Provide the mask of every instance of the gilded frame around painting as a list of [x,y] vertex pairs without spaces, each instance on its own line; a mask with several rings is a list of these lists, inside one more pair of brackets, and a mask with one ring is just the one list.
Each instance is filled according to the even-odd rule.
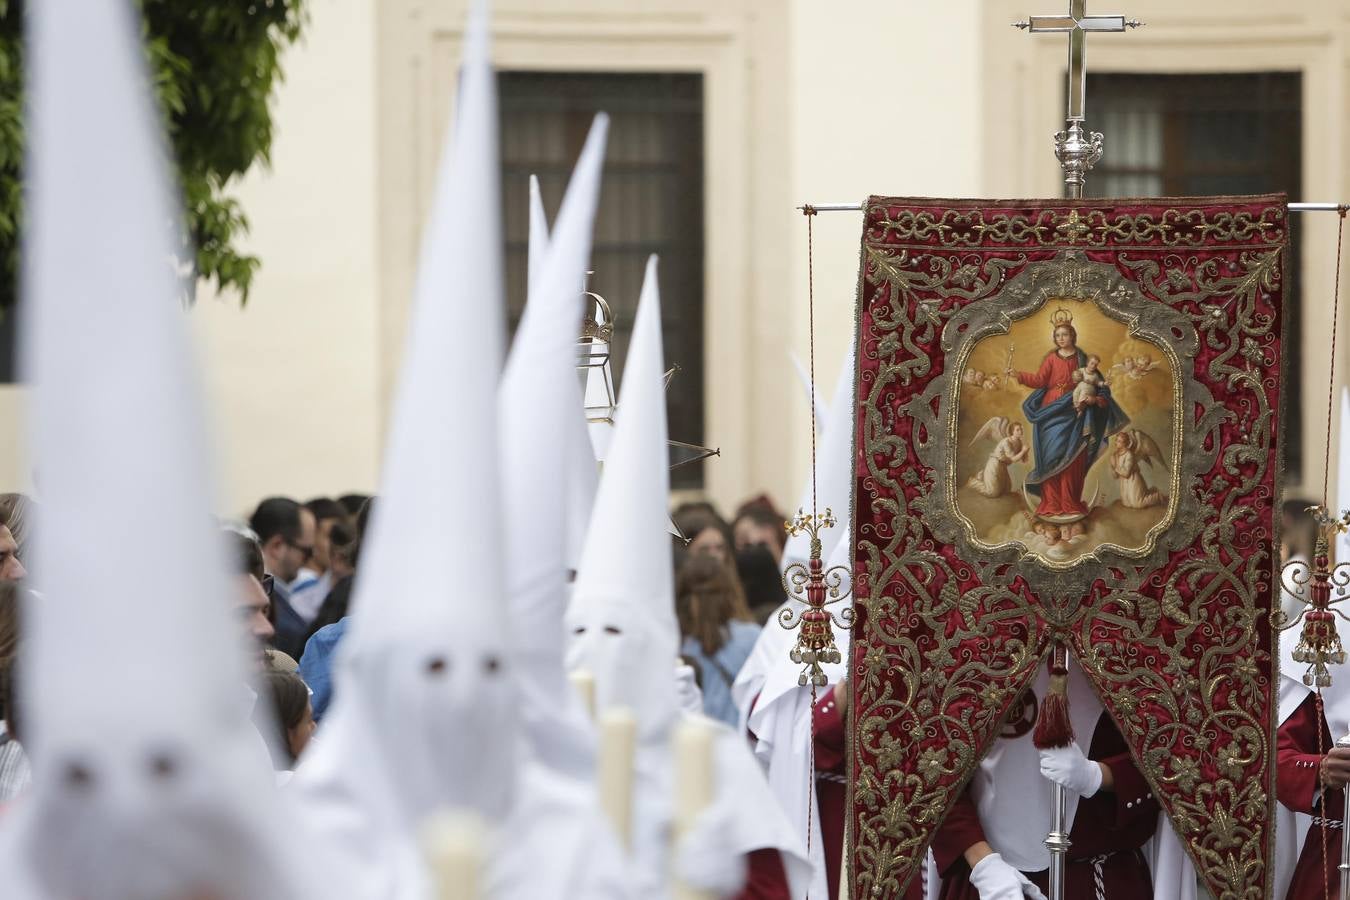
[[[1141,579],[1140,571],[1154,569],[1173,549],[1191,544],[1201,524],[1197,496],[1180,488],[1213,465],[1219,447],[1204,440],[1210,418],[1223,413],[1215,409],[1211,392],[1193,377],[1196,331],[1185,315],[1153,298],[1146,297],[1138,284],[1121,276],[1111,265],[1089,261],[1080,251],[1069,249],[1049,261],[1032,264],[1001,286],[994,298],[965,305],[945,322],[940,340],[944,352],[953,363],[950,371],[930,382],[904,409],[929,439],[915,441],[915,450],[922,464],[945,474],[938,487],[915,504],[938,540],[958,547],[959,556],[984,570],[980,581],[987,585],[1001,581],[996,571],[1016,562],[1016,575],[1026,580],[1048,611],[1070,609],[1086,592],[1087,585],[1113,570],[1121,576],[1110,580],[1112,590],[1134,590]],[[1007,334],[1016,321],[1065,299],[1092,304],[1127,327],[1129,333],[1147,339],[1166,354],[1172,376],[1172,429],[1167,480],[1169,502],[1165,515],[1136,549],[1107,543],[1086,554],[1061,562],[1032,551],[1016,540],[993,545],[980,541],[957,503],[957,459],[963,444],[943,437],[957,434],[962,384],[960,375],[974,346],[992,335]],[[1182,411],[1196,409],[1195,427],[1183,427]]]

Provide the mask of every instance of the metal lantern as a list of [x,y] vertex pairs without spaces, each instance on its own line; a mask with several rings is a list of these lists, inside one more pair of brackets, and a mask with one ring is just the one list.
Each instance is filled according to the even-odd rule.
[[585,397],[585,409],[588,422],[612,424],[617,401],[614,383],[610,348],[613,336],[613,317],[609,304],[602,296],[582,286],[587,305],[578,342],[578,371]]

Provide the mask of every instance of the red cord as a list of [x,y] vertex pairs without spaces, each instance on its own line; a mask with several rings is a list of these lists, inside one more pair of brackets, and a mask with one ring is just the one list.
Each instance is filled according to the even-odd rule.
[[1333,326],[1332,331],[1327,413],[1326,444],[1324,458],[1324,472],[1322,505],[1324,510],[1328,510],[1328,493],[1329,465],[1334,406],[1336,350],[1338,325],[1339,283],[1341,267],[1342,245],[1344,228],[1347,211],[1347,207],[1338,207],[1339,214],[1335,277],[1333,296]]
[[813,521],[817,512],[816,479],[817,432],[815,397],[816,383],[814,344],[813,252],[813,222],[816,210],[810,205],[803,207],[808,223],[808,332],[809,354],[809,381],[811,428],[811,467],[812,509]]
[[[814,207],[808,205],[802,208],[808,222],[808,327],[811,434],[811,466],[812,510],[813,522],[817,522],[817,433],[815,393],[814,314],[813,275],[813,222],[816,211]],[[809,758],[806,827],[806,840],[807,860],[811,859],[812,837],[812,820],[817,782],[814,748],[816,735],[815,722],[815,708],[817,700],[816,684],[812,678],[811,687]],[[809,900],[809,888],[805,900]]]
[[[1326,823],[1328,818],[1327,801],[1327,789],[1321,778],[1321,770],[1319,765],[1318,779],[1320,787],[1320,797],[1321,817],[1324,823],[1320,826],[1322,857],[1322,875],[1325,900],[1331,900],[1331,896],[1329,884],[1329,861],[1328,828]],[[1324,709],[1322,691],[1319,687],[1315,693],[1315,704],[1317,715],[1317,750],[1319,758],[1325,755],[1322,732],[1325,726]]]
[[[807,860],[811,860],[812,836],[812,819],[817,781],[815,766],[814,744],[815,738],[815,708],[817,700],[816,684],[812,679],[811,686],[811,726],[810,743],[808,748],[809,762],[809,788],[807,795],[806,840]],[[809,886],[804,900],[809,900]]]

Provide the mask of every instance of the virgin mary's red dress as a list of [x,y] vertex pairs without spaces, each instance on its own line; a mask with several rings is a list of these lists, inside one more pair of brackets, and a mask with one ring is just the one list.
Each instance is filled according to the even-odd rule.
[[1109,390],[1104,389],[1093,401],[1097,406],[1106,408],[1105,415],[1092,411],[1103,420],[1094,428],[1094,416],[1074,410],[1070,397],[1074,387],[1073,372],[1086,364],[1086,353],[1076,349],[1067,358],[1055,349],[1047,353],[1037,372],[1017,372],[1016,377],[1022,385],[1038,389],[1024,403],[1032,427],[1036,469],[1026,483],[1030,492],[1041,494],[1036,516],[1052,522],[1066,522],[1085,517],[1089,511],[1082,497],[1087,472],[1105,435],[1117,429],[1126,419],[1109,398]]

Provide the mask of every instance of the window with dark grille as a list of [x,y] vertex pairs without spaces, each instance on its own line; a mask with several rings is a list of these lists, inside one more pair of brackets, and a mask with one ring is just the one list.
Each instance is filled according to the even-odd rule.
[[19,378],[17,367],[17,307],[11,307],[7,309],[0,309],[0,384],[18,384]]
[[[1301,74],[1271,72],[1203,75],[1088,74],[1088,95],[1092,127],[1106,134],[1105,154],[1087,180],[1087,193],[1092,196],[1142,197],[1249,194],[1284,191],[1293,199],[1301,198],[1302,121]],[[1302,388],[1299,364],[1303,342],[1299,266],[1290,259],[1284,269],[1286,279],[1285,402],[1281,410],[1285,425],[1284,461],[1288,478],[1300,479],[1303,441]],[[1299,247],[1300,218],[1290,217],[1291,247]]]
[[[597,111],[609,112],[611,121],[588,288],[606,298],[615,318],[615,337],[611,349],[616,383],[620,383],[647,257],[658,254],[666,366],[680,367],[668,390],[669,432],[671,439],[700,444],[704,441],[704,380],[703,81],[698,74],[619,74],[504,72],[499,75],[508,305],[513,330],[526,301],[529,174],[537,174],[550,224],[555,220],[570,172]],[[672,485],[677,488],[701,488],[704,482],[701,462],[672,470]]]

